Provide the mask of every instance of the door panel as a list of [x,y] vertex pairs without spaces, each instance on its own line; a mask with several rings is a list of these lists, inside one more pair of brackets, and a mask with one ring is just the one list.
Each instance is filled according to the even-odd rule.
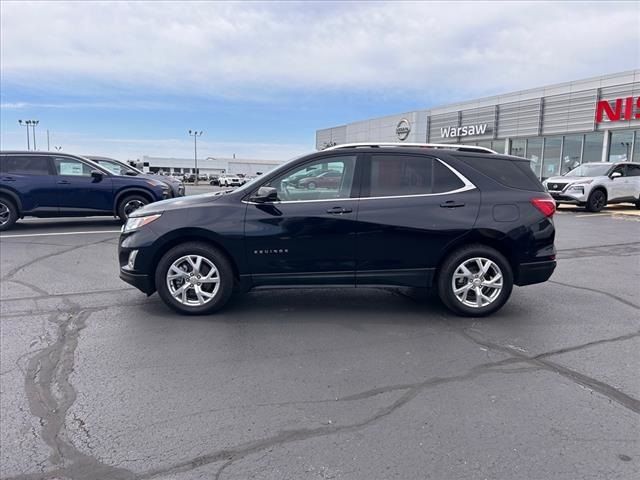
[[85,214],[111,212],[113,208],[113,191],[112,180],[106,173],[101,180],[97,180],[91,176],[92,167],[76,159],[64,157],[54,157],[53,161],[57,174],[56,180],[60,213],[77,214],[81,213]]
[[1,159],[0,172],[0,184],[6,188],[17,193],[21,199],[23,211],[29,213],[54,214],[58,212],[55,178],[52,174],[52,166],[48,157],[40,155],[3,155]]
[[449,244],[467,233],[474,225],[479,209],[480,192],[455,176],[451,177],[447,174],[453,172],[437,160],[428,157],[399,155],[381,157],[373,154],[369,160],[369,168],[363,171],[363,178],[368,178],[369,185],[365,189],[358,208],[358,230],[356,240],[356,284],[396,284],[418,286],[427,286],[439,259]]
[[248,262],[255,284],[324,284],[329,283],[354,284],[356,218],[358,200],[351,197],[357,155],[330,156],[331,166],[340,173],[340,182],[318,183],[309,188],[306,181],[298,186],[298,181],[309,171],[326,167],[329,160],[325,158],[314,160],[289,171],[265,185],[277,188],[279,201],[271,203],[255,203],[248,201],[245,220],[245,242]]

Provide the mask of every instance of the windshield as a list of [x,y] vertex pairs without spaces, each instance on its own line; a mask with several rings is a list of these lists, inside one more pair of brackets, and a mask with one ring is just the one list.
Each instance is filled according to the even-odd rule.
[[570,171],[565,174],[565,176],[590,177],[599,176],[603,176],[607,174],[612,165],[609,163],[604,162],[600,163],[586,164],[581,165]]

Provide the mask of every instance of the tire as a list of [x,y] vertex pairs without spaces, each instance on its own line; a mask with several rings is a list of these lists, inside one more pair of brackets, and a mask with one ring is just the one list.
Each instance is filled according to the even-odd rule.
[[635,204],[636,209],[640,209],[640,199],[636,201]]
[[132,212],[141,207],[150,203],[148,199],[141,195],[134,194],[132,195],[126,195],[120,200],[118,204],[117,211],[119,217],[122,221],[126,221],[128,217]]
[[315,182],[310,182],[307,184],[307,188],[310,190],[315,190],[317,186]]
[[[458,315],[472,317],[482,317],[496,312],[504,305],[510,296],[513,288],[513,275],[511,266],[505,257],[498,251],[490,247],[478,244],[464,247],[452,253],[443,263],[438,273],[437,285],[439,297],[446,307]],[[478,259],[487,270],[483,276],[480,272]],[[496,282],[501,280],[500,289],[489,285],[492,281]],[[454,284],[460,288],[468,287],[457,294],[454,290]],[[469,273],[468,277],[464,272],[463,265]]]
[[16,222],[18,218],[18,210],[14,202],[6,197],[0,195],[0,231],[5,231],[10,229]]
[[[209,314],[219,310],[227,303],[234,290],[234,276],[231,264],[227,257],[217,249],[207,244],[198,242],[187,242],[171,249],[163,256],[158,264],[155,274],[155,285],[161,299],[172,309],[182,314],[193,315]],[[205,281],[208,277],[212,280],[217,280],[217,283]],[[185,273],[176,273],[179,269]],[[199,269],[194,268],[199,263]],[[172,274],[173,279],[169,278]],[[199,283],[200,278],[203,282]]]
[[586,205],[587,210],[594,213],[599,212],[606,206],[607,202],[606,195],[604,191],[600,189],[595,189],[589,196]]

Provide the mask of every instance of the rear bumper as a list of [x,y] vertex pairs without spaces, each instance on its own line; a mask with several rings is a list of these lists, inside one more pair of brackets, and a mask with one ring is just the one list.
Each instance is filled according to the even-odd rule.
[[555,269],[557,264],[555,260],[548,261],[545,261],[520,264],[515,281],[515,285],[522,286],[545,282],[550,278]]
[[120,268],[120,278],[127,283],[135,287],[144,293],[151,296],[155,291],[155,286],[153,280],[148,275],[144,274],[137,274]]

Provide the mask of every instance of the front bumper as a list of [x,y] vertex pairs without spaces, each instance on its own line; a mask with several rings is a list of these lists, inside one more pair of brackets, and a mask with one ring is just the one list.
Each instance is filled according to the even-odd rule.
[[149,275],[136,273],[120,268],[120,278],[127,283],[135,287],[144,293],[151,296],[155,291],[155,287],[153,279]]
[[588,196],[588,191],[587,193],[583,187],[579,190],[573,189],[566,189],[562,191],[547,191],[557,203],[568,203],[572,204],[579,205],[586,203]]
[[550,278],[556,268],[557,262],[554,260],[547,260],[549,261],[544,261],[520,264],[516,275],[515,284],[519,286],[523,286],[528,285],[545,282]]

